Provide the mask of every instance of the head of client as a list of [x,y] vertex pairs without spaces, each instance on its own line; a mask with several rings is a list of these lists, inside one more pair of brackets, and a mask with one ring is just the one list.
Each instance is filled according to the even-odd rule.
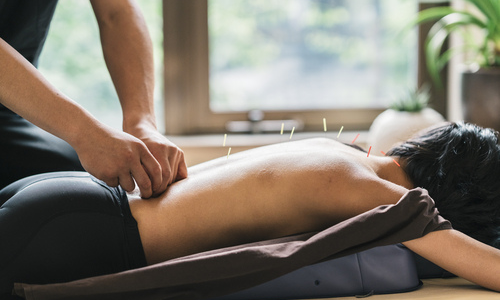
[[461,122],[451,123],[431,129],[391,149],[386,155],[399,157],[404,163],[405,172],[415,187],[422,187],[428,190],[442,216],[451,221],[454,228],[478,240],[499,248],[500,244],[500,149],[498,143],[498,133],[492,130]]

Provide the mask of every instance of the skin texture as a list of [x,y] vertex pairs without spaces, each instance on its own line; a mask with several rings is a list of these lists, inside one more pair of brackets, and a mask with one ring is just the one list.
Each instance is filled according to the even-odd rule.
[[[402,169],[395,164],[392,157],[380,157],[372,156],[332,140],[322,139],[312,139],[263,147],[214,160],[192,167],[188,178],[171,185],[167,191],[158,197],[145,201],[134,195],[128,195],[132,212],[137,221],[148,264],[152,264],[185,255],[222,247],[322,229],[380,205],[396,203],[413,186]],[[500,256],[499,251],[474,240],[454,230],[444,230],[431,233],[421,238],[405,243],[409,248],[458,275],[491,289],[500,290]]]
[[153,98],[154,81],[151,43],[143,17],[133,1],[111,0],[93,0],[91,2],[99,25],[103,51],[107,66],[118,94],[123,112],[123,132],[108,127],[99,122],[84,109],[54,87],[27,61],[14,49],[0,38],[0,103],[41,128],[67,141],[76,151],[84,167],[87,171],[111,186],[121,185],[126,191],[132,191],[137,183],[142,196],[146,198],[164,191],[169,184],[187,176],[187,170],[182,151],[157,131],[154,115]]
[[247,242],[321,229],[380,205],[397,202],[407,189],[388,180],[388,176],[393,180],[405,185],[405,178],[399,174],[395,176],[389,171],[399,169],[392,159],[372,156],[367,159],[366,154],[339,143],[325,139],[314,139],[269,146],[235,154],[192,167],[188,178],[171,185],[164,194],[146,201],[130,195],[132,212],[138,222],[148,262],[152,263],[205,250]]

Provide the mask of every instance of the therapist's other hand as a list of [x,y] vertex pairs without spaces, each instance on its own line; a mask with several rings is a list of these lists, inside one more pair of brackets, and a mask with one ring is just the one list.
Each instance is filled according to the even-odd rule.
[[100,129],[81,137],[76,145],[73,145],[85,170],[110,186],[114,187],[119,185],[126,191],[130,192],[134,190],[135,186],[134,179],[137,184],[142,198],[148,198],[153,195],[153,191],[157,191],[163,186],[162,171],[161,166],[143,142],[137,138],[129,134],[103,126]]
[[148,148],[158,162],[160,163],[162,171],[162,182],[159,188],[154,190],[153,194],[158,195],[164,192],[167,188],[167,186],[177,181],[185,178],[188,176],[188,172],[183,151],[159,132],[158,132],[156,128],[152,126],[144,126],[126,130],[131,134],[140,139]]

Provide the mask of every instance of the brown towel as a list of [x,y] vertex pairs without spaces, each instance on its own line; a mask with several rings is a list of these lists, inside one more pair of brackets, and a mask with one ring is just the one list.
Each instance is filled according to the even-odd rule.
[[441,217],[427,191],[418,187],[404,195],[396,205],[384,205],[335,225],[320,232],[297,235],[200,253],[129,271],[79,280],[73,282],[43,285],[36,285],[15,283],[14,293],[29,300],[80,299],[139,299],[143,300],[154,299],[202,299],[227,294],[252,287],[302,267],[328,259],[344,256],[378,246],[393,244],[402,242],[420,237],[432,231],[452,228],[450,223]]

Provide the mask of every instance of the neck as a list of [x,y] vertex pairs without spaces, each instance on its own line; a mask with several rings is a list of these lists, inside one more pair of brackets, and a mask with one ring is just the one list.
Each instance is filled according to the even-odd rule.
[[403,168],[404,166],[403,162],[397,157],[378,157],[374,162],[373,168],[377,175],[381,178],[394,183],[402,186],[408,189],[413,189],[414,187],[413,183],[411,182]]

